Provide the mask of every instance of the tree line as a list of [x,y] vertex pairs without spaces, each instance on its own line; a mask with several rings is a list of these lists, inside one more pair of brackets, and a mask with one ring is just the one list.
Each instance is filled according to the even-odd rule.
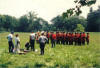
[[19,18],[14,17],[9,15],[0,15],[0,32],[5,31],[9,31],[24,32],[28,32],[35,31],[33,32],[39,31],[43,31],[41,30],[46,31],[70,31],[70,32],[74,31],[85,32],[83,31],[94,32],[100,32],[100,18],[99,20],[100,16],[100,7],[99,5],[98,9],[94,11],[93,8],[90,8],[90,12],[88,13],[87,18],[85,18],[81,16],[78,16],[82,13],[81,8],[82,7],[87,6],[91,6],[91,5],[96,3],[96,0],[75,0],[74,2],[77,4],[76,7],[68,9],[67,11],[62,13],[62,14],[55,17],[50,21],[53,23],[49,24],[48,21],[47,21],[42,18],[36,16],[38,15],[34,13],[36,12],[28,12],[28,13],[24,15]]
[[19,18],[13,17],[9,15],[0,15],[0,31],[10,31],[23,32],[27,32],[34,31],[45,30],[45,31],[49,29],[47,28],[49,24],[48,23],[47,21],[42,18],[36,16],[38,15],[33,12],[29,12],[29,13],[24,15]]

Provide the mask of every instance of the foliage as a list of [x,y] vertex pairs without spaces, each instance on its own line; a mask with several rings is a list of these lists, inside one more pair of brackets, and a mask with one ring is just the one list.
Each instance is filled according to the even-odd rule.
[[53,27],[56,27],[53,29],[59,30],[63,30],[64,22],[63,23],[63,18],[60,16],[56,16],[58,17],[53,18],[51,21],[53,25]]
[[[49,30],[45,28],[48,28],[48,22],[41,18],[39,18],[36,16],[38,15],[33,12],[30,12],[22,16],[18,19],[17,19],[14,17],[7,15],[0,15],[0,31],[11,31],[24,32],[29,32],[34,31],[35,32],[41,30],[47,30],[45,31]],[[43,24],[40,23],[41,21],[42,23]]]
[[52,19],[53,25],[54,28],[55,26],[56,30],[60,30],[65,31],[63,30],[68,31],[74,31],[74,30],[77,26],[77,24],[80,24],[85,28],[87,24],[87,22],[85,18],[80,16],[74,16],[67,18],[64,19],[60,16],[58,16]]
[[90,9],[90,12],[87,17],[87,22],[88,20],[87,27],[87,31],[96,32],[100,32],[100,6],[97,8],[99,9],[94,11]]
[[77,26],[74,31],[77,32],[84,32],[84,28],[81,24],[77,24]]
[[79,16],[82,12],[81,8],[85,6],[90,6],[96,3],[96,0],[77,0],[73,1],[76,3],[76,6],[73,8],[68,9],[67,11],[62,13],[62,17],[65,18],[67,17],[68,19],[68,17],[76,15]]

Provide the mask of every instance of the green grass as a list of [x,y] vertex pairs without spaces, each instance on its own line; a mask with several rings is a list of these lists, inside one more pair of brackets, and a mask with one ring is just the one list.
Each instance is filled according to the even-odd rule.
[[[38,68],[42,67],[43,68],[48,68],[46,67],[51,68],[100,68],[100,33],[90,33],[90,43],[89,45],[81,46],[76,46],[72,45],[74,46],[62,45],[56,45],[56,47],[55,48],[51,48],[51,44],[47,44],[45,50],[45,55],[41,56],[40,53],[39,44],[35,44],[35,48],[38,49],[38,52],[30,52],[24,55],[14,54],[12,54],[8,53],[8,43],[6,37],[9,34],[7,33],[0,33],[0,68]],[[29,37],[29,33],[18,33],[21,40],[21,48],[25,48],[24,46],[27,41],[28,41]]]

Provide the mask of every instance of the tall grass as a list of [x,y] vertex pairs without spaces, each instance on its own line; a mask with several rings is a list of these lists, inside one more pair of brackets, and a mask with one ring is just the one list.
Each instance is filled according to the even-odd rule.
[[[39,44],[35,43],[35,48],[39,51],[35,52],[32,52],[32,51],[24,55],[14,54],[8,53],[8,43],[6,37],[9,34],[7,33],[0,33],[0,68],[38,68],[42,67],[43,68],[48,68],[46,67],[51,68],[100,68],[100,33],[90,33],[90,44],[88,45],[83,46],[65,45],[56,45],[56,47],[55,48],[51,48],[51,44],[47,44],[45,49],[45,53],[42,57],[40,54]],[[18,33],[21,40],[21,48],[24,48],[25,50],[24,44],[25,46],[25,43],[29,41],[29,33]]]

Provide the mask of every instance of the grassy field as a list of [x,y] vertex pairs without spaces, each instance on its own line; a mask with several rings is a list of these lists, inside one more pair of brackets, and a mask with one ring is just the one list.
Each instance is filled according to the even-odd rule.
[[[35,48],[39,51],[35,52],[30,52],[24,55],[14,54],[12,54],[8,53],[8,43],[6,37],[9,34],[7,33],[0,33],[0,68],[38,68],[42,67],[43,68],[48,68],[46,67],[51,68],[100,68],[100,33],[90,33],[90,43],[89,45],[81,46],[76,46],[72,45],[74,46],[62,45],[56,45],[56,47],[55,48],[51,48],[51,44],[47,44],[45,50],[45,55],[41,56],[40,53],[39,44],[35,44]],[[21,41],[21,48],[25,48],[24,46],[27,41],[28,41],[29,37],[29,33],[18,33],[20,37]]]

